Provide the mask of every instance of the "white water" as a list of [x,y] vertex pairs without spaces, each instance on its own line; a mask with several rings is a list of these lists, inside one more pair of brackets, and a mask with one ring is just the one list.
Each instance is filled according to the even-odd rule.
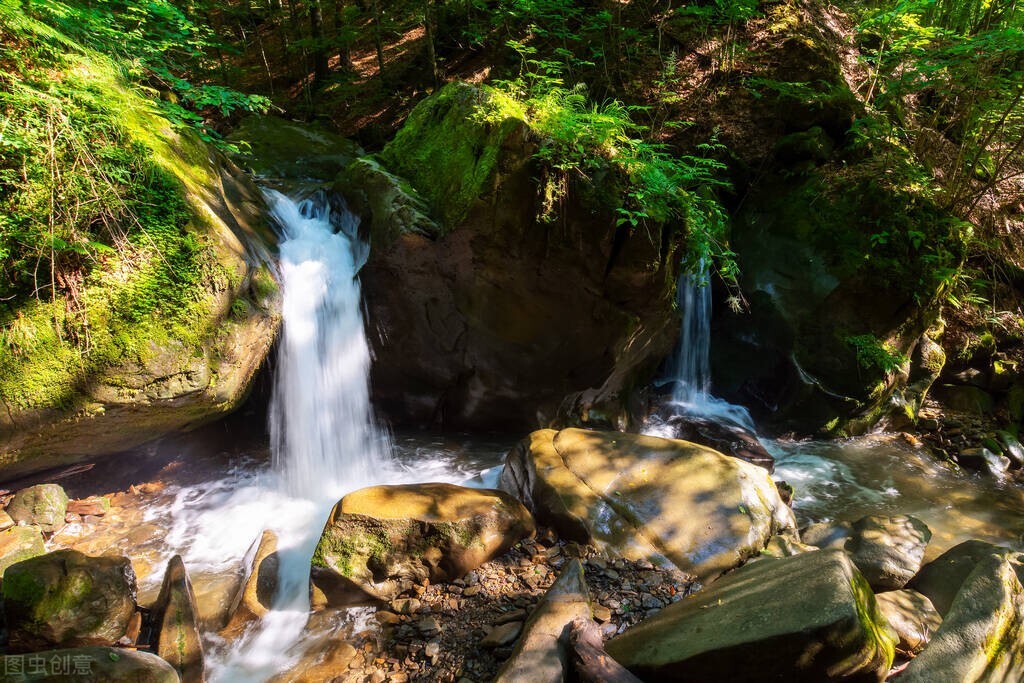
[[[677,282],[677,304],[682,318],[682,322],[678,352],[670,366],[667,380],[673,384],[671,406],[676,415],[694,415],[740,426],[756,434],[756,429],[748,410],[744,407],[732,404],[711,394],[710,343],[710,328],[712,308],[711,290],[706,267],[702,261],[696,274],[684,273]],[[669,435],[671,429],[654,420],[644,432],[653,435]]]

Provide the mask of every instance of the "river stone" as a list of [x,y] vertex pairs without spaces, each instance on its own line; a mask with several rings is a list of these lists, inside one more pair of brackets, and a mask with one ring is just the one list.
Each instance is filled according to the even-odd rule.
[[229,621],[221,635],[227,638],[234,638],[241,634],[249,623],[262,619],[269,610],[278,585],[279,557],[277,551],[278,539],[274,532],[268,529],[263,531],[260,538],[255,542],[246,555],[246,575],[232,603]]
[[577,618],[591,620],[590,598],[582,564],[577,558],[567,564],[525,624],[524,631],[510,657],[498,672],[493,683],[560,683],[567,679],[570,672],[568,651],[566,638],[572,622]]
[[[179,678],[173,667],[156,655],[128,649],[95,646],[52,650],[37,653],[33,656],[44,658],[46,665],[42,668],[46,673],[30,673],[33,669],[26,664],[22,667],[23,671],[18,673],[8,672],[3,679],[6,683],[122,683],[179,683]],[[54,674],[58,669],[61,673]]]
[[931,533],[928,527],[918,519],[907,515],[887,516],[870,515],[853,523],[853,535],[845,546],[854,563],[876,591],[895,590],[903,587],[920,569]]
[[1003,455],[995,453],[984,447],[973,447],[961,450],[957,455],[957,461],[962,467],[986,472],[997,477],[1003,476],[1010,467],[1011,463],[1010,459]]
[[65,517],[67,510],[68,498],[62,487],[56,484],[41,484],[17,491],[12,499],[7,509],[8,513],[15,522],[36,525],[41,528],[43,532],[52,533],[60,530],[65,524]]
[[30,558],[42,555],[45,551],[43,539],[38,527],[32,526],[16,526],[0,532],[0,577],[2,577],[7,568],[14,564]]
[[922,653],[910,663],[899,679],[900,683],[933,683],[937,681],[1007,682],[1024,680],[1024,588],[1020,580],[1024,574],[1023,555],[1008,556],[990,555],[980,560],[964,582],[942,624]]
[[853,534],[852,524],[848,522],[818,522],[808,526],[800,532],[801,541],[809,545],[821,548],[845,548],[848,541]]
[[979,563],[992,556],[1003,557],[1012,556],[1013,550],[978,540],[970,540],[953,547],[923,567],[917,575],[909,582],[908,587],[919,592],[928,597],[940,615],[947,615],[960,588]]
[[311,578],[314,607],[372,604],[393,599],[400,593],[425,580],[436,583],[458,579],[485,562],[503,553],[518,541],[534,534],[535,527],[529,512],[516,500],[503,491],[469,488],[439,483],[369,487],[348,494],[334,507],[313,556]]
[[663,563],[665,559],[707,581],[759,554],[773,534],[796,530],[792,511],[786,506],[765,469],[689,442],[629,434],[568,429],[535,431],[508,454],[500,479],[502,488],[518,496],[543,524],[553,527],[567,540],[590,543],[631,559],[646,559]]
[[879,609],[898,636],[900,651],[909,654],[917,654],[922,650],[942,623],[942,618],[927,597],[913,590],[903,589],[876,594],[876,599]]
[[187,570],[180,556],[176,555],[168,563],[159,598],[152,611],[157,630],[157,654],[171,665],[178,673],[182,683],[202,683],[205,679],[205,669],[203,647],[198,624],[198,616],[195,597]]
[[9,642],[11,651],[20,652],[65,646],[113,645],[125,634],[129,620],[135,611],[136,583],[134,571],[129,558],[113,556],[91,557],[74,550],[59,550],[14,564],[7,568],[2,581],[3,609],[9,631]]
[[879,610],[869,586],[844,551],[834,549],[800,554],[793,557],[748,565],[722,578],[704,590],[671,605],[607,643],[607,653],[639,677],[647,681],[740,682],[779,680],[812,683],[834,680],[855,681],[883,681],[893,660],[895,637]]

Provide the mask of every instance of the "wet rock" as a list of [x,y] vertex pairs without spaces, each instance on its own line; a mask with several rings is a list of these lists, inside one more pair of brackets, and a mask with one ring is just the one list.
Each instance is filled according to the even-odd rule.
[[102,516],[106,514],[110,508],[110,499],[100,496],[93,496],[89,498],[78,500],[72,500],[67,503],[67,512],[83,516],[87,515]]
[[15,522],[5,510],[0,510],[0,531],[4,531],[14,526]]
[[879,609],[899,638],[898,648],[906,654],[917,654],[925,647],[942,622],[942,618],[927,597],[913,590],[903,589],[876,594],[876,599]]
[[995,453],[984,447],[973,447],[961,450],[957,455],[957,460],[960,465],[966,468],[987,472],[992,475],[998,477],[1004,475],[1011,465],[1009,458]]
[[512,654],[494,679],[494,683],[559,683],[564,680],[569,672],[566,636],[573,621],[578,618],[590,620],[591,615],[589,590],[584,578],[583,565],[577,560],[569,562],[526,623],[524,632]]
[[819,522],[810,525],[799,532],[801,541],[809,545],[821,548],[844,548],[853,533],[852,524],[848,522]]
[[997,431],[996,436],[1002,447],[1002,454],[1010,460],[1013,467],[1017,468],[1024,467],[1024,445],[1011,433],[1004,431]]
[[994,400],[990,394],[981,388],[973,386],[943,385],[936,389],[935,396],[943,405],[953,411],[980,416],[991,415],[995,405]]
[[481,642],[481,646],[490,648],[494,648],[509,645],[514,642],[522,630],[523,622],[517,621],[513,621],[493,626]]
[[592,543],[629,558],[662,561],[667,558],[682,570],[695,573],[706,582],[758,553],[773,534],[796,528],[791,509],[783,503],[767,470],[688,442],[627,434],[568,429],[535,431],[509,453],[500,479],[502,488],[516,494],[542,523],[556,528],[562,537],[582,543]]
[[760,557],[782,558],[791,556],[806,552],[811,552],[819,549],[818,548],[804,543],[790,535],[776,535],[771,538],[761,552]]
[[[670,412],[668,417],[664,421],[664,428],[670,430],[672,438],[680,439],[708,447],[715,450],[765,468],[770,473],[774,471],[774,459],[768,452],[756,434],[736,425],[695,415],[677,415]],[[678,411],[677,407],[670,405],[660,410],[664,411]]]
[[955,546],[924,566],[906,586],[927,596],[940,615],[946,616],[960,588],[979,563],[991,557],[1007,558],[1013,555],[1013,550],[977,540],[969,540]]
[[45,550],[43,539],[39,527],[29,526],[16,526],[0,532],[0,577],[2,577],[7,568],[14,564],[43,554]]
[[68,498],[62,487],[56,484],[41,484],[17,491],[7,508],[7,512],[14,521],[20,524],[37,525],[44,533],[53,533],[64,527],[68,503]]
[[1020,577],[1024,576],[1023,555],[1008,556],[990,555],[980,560],[964,581],[940,627],[922,653],[911,662],[899,679],[901,683],[933,683],[937,681],[1024,681],[1024,592]]
[[262,619],[269,610],[278,585],[279,558],[277,554],[277,536],[272,530],[264,530],[259,538],[246,554],[246,573],[237,593],[232,601],[228,623],[221,635],[230,638],[237,637],[252,622]]
[[154,654],[126,649],[94,646],[90,647],[49,650],[34,654],[46,663],[42,668],[45,673],[35,673],[26,663],[21,674],[8,670],[3,679],[6,683],[56,683],[62,681],[73,681],[85,683],[179,683],[179,676],[168,663]]
[[178,672],[182,683],[202,683],[205,679],[205,665],[202,641],[199,629],[195,597],[189,576],[181,557],[176,555],[169,561],[157,603],[152,608],[154,623],[157,629],[156,644],[156,653],[173,667]]
[[879,611],[869,587],[843,550],[823,550],[769,562],[757,562],[729,574],[702,591],[673,604],[607,643],[607,653],[644,680],[703,682],[775,679],[810,683],[831,680],[883,681],[894,658],[895,637]]
[[923,522],[911,516],[903,515],[889,517],[873,515],[857,520],[852,527],[853,535],[847,543],[846,548],[856,566],[876,591],[894,590],[904,587],[920,568],[931,532]]
[[316,650],[312,656],[306,656],[286,672],[275,676],[270,679],[269,683],[322,683],[326,681],[345,680],[344,674],[357,656],[357,650],[352,644],[341,639],[332,637],[322,650]]
[[466,488],[447,484],[420,484],[414,485],[369,487],[347,495],[334,508],[315,551],[312,563],[313,604],[318,607],[364,604],[391,599],[416,584],[446,582],[460,577],[534,533],[534,523],[529,513],[518,501],[502,491]]
[[16,563],[7,568],[2,582],[3,608],[8,630],[11,651],[22,652],[64,646],[112,645],[125,634],[130,619],[135,611],[136,584],[134,571],[128,558],[111,556],[90,557],[74,550],[60,550]]

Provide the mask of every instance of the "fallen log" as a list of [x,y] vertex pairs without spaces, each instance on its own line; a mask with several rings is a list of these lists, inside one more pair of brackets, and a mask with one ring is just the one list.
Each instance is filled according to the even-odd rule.
[[593,620],[578,619],[573,622],[569,637],[569,642],[572,655],[572,663],[576,671],[579,683],[643,683],[643,681],[632,674],[604,651],[603,642],[599,629]]

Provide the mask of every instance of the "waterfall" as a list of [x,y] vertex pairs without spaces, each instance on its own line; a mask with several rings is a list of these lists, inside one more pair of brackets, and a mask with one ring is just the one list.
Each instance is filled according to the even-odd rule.
[[358,219],[346,210],[332,220],[331,209],[324,196],[316,196],[298,203],[275,191],[266,192],[271,212],[281,231],[280,272],[283,323],[270,416],[271,446],[275,467],[281,474],[288,493],[294,496],[332,498],[356,484],[377,481],[389,455],[381,432],[375,427],[369,397],[368,377],[371,359],[363,324],[357,269],[366,255],[357,235]]
[[711,394],[710,343],[710,328],[712,309],[711,290],[707,265],[701,260],[695,273],[682,273],[677,284],[677,302],[682,321],[678,352],[670,365],[668,379],[673,385],[671,400],[672,410],[678,415],[691,415],[736,425],[756,434],[756,429],[752,418],[746,408],[732,404]]

